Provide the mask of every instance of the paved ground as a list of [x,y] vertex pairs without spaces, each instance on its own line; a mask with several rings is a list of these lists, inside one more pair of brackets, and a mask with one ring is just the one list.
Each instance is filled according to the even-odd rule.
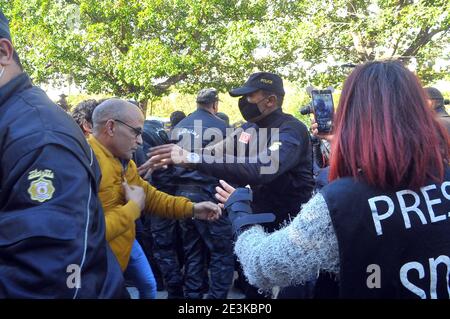
[[[232,286],[228,294],[228,299],[243,299],[244,295],[238,290],[233,287]],[[138,299],[139,294],[136,288],[134,287],[127,287],[128,290],[132,299]],[[155,299],[166,299],[167,297],[167,291],[158,291],[157,294],[157,298]],[[235,278],[237,275],[237,273],[235,273]]]
[[[237,290],[236,290],[233,286],[228,295],[228,299],[243,299],[244,297],[244,295]],[[129,287],[127,288],[130,294],[132,299],[138,299],[139,294],[136,288],[134,287]],[[158,291],[157,294],[157,298],[155,299],[166,299],[167,297],[167,291]]]

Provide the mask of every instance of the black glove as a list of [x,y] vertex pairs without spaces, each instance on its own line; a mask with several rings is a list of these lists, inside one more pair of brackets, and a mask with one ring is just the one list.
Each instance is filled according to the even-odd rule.
[[246,188],[237,188],[227,200],[224,206],[228,213],[228,216],[232,224],[233,233],[237,236],[244,230],[245,226],[249,225],[273,222],[275,219],[275,215],[272,213],[267,213],[253,214],[252,210],[250,205],[252,200],[252,193],[250,189]]

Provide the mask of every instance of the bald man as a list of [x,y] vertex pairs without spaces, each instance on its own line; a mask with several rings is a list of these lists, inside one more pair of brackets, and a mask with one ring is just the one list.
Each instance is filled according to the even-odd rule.
[[106,238],[119,262],[120,266],[124,271],[128,263],[133,242],[135,238],[135,220],[140,217],[141,213],[153,213],[165,218],[196,218],[206,220],[216,220],[221,214],[220,208],[212,202],[203,202],[194,204],[184,197],[177,197],[158,191],[139,176],[136,165],[131,159],[135,151],[142,143],[142,137],[144,117],[140,109],[132,103],[118,99],[109,99],[96,107],[93,114],[93,133],[88,141],[92,148],[99,163],[102,174],[102,178],[99,191],[99,196],[105,213],[106,227]]

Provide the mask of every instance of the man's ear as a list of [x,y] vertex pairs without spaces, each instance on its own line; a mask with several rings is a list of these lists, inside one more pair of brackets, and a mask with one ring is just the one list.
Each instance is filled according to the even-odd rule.
[[83,120],[83,124],[82,122],[83,129],[86,133],[91,134],[92,134],[92,130],[93,128],[91,123],[86,120]]
[[277,107],[278,99],[275,95],[272,95],[268,97],[268,101],[267,106],[271,109],[275,108]]
[[115,128],[115,124],[114,120],[110,119],[105,124],[106,134],[108,134],[110,136],[114,136]]
[[4,38],[0,38],[0,63],[2,66],[9,65],[14,62],[13,57],[14,49],[11,43],[8,39]]

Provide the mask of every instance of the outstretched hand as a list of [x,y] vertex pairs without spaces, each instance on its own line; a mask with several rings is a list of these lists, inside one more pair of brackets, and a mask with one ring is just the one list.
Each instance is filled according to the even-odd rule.
[[150,158],[138,168],[138,172],[141,176],[145,174],[144,179],[149,177],[151,173],[155,170],[166,167],[173,164],[180,164],[187,163],[187,156],[188,152],[175,144],[166,144],[151,148],[150,152],[146,155]]
[[216,204],[211,202],[208,202],[204,202],[195,203],[194,206],[194,210],[193,212],[194,218],[203,220],[212,221],[216,220],[221,217],[222,212],[220,207]]
[[217,193],[215,195],[216,199],[220,202],[219,205],[222,209],[224,208],[224,204],[235,190],[236,189],[224,181],[222,180],[220,180],[221,187],[218,186],[215,188]]

